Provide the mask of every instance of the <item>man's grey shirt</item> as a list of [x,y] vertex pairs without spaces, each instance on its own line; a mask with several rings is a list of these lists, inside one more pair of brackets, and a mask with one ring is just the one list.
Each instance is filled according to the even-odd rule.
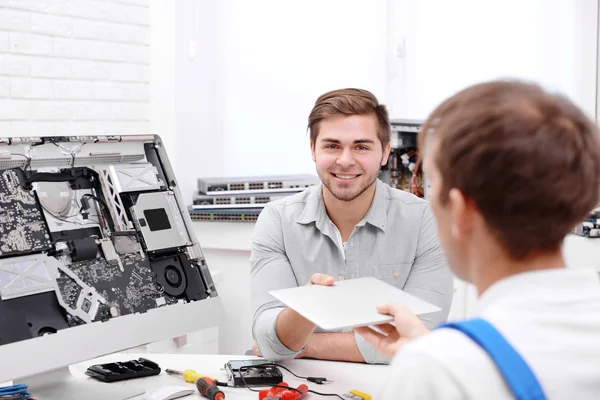
[[[348,241],[343,244],[339,231],[327,215],[322,196],[322,185],[316,185],[300,193],[267,204],[257,220],[251,247],[251,294],[253,314],[253,324],[252,328],[254,339],[263,356],[270,360],[293,359],[298,353],[291,350],[281,343],[276,333],[276,323],[279,313],[286,307],[267,292],[274,290],[305,285],[314,273],[328,274],[338,280],[366,277],[375,277],[442,308],[441,312],[421,318],[430,329],[447,318],[452,299],[453,279],[437,237],[435,223],[427,202],[409,193],[392,188],[378,180],[372,205],[363,220],[357,224]],[[367,363],[386,363],[390,361],[382,356],[356,333],[355,338],[359,350]]]

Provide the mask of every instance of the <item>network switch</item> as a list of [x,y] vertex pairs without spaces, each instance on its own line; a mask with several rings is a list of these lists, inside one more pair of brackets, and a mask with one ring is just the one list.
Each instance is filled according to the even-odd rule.
[[286,195],[280,193],[276,194],[268,193],[257,195],[226,196],[206,195],[197,192],[193,200],[193,209],[199,209],[224,208],[242,208],[263,207],[266,203],[287,197]]
[[239,210],[216,209],[214,210],[207,209],[199,210],[191,208],[189,212],[191,219],[195,221],[210,221],[233,222],[255,222],[263,208],[254,208]]
[[274,176],[252,177],[209,178],[202,178],[198,180],[198,192],[207,195],[220,195],[218,196],[231,195],[260,194],[275,193],[290,193],[299,192],[307,188],[320,182],[318,176],[308,175],[300,175],[298,176]]

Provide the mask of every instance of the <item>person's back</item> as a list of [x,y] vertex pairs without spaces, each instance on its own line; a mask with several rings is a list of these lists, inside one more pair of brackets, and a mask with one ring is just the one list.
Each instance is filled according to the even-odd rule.
[[[521,355],[529,365],[543,386],[548,399],[596,399],[600,397],[600,347],[598,340],[600,333],[600,285],[596,271],[555,269],[548,271],[527,272],[508,278],[490,287],[481,298],[477,314],[495,327]],[[388,387],[381,399],[393,399],[398,392],[409,399],[513,399],[512,395],[491,359],[479,346],[463,333],[448,329],[439,329],[406,345],[398,354],[393,364],[393,375],[397,378],[395,385]],[[416,379],[422,384],[406,387],[405,383]]]
[[396,325],[379,327],[379,331],[359,327],[358,333],[389,357],[395,354],[390,371],[392,377],[379,398],[426,399],[598,399],[600,395],[600,281],[597,271],[566,268],[561,246],[565,236],[600,203],[600,136],[595,125],[568,100],[547,93],[538,86],[524,83],[499,81],[476,85],[460,92],[440,105],[427,120],[418,138],[424,156],[424,168],[431,182],[430,203],[437,221],[438,233],[451,268],[458,277],[474,285],[480,297],[475,318],[444,325],[430,333],[416,317],[401,307],[389,305],[379,309],[394,316]]

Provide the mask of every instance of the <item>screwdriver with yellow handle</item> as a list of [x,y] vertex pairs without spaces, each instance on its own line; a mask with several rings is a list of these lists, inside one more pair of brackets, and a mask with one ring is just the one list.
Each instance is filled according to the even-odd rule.
[[216,384],[217,380],[213,378],[197,373],[195,370],[187,369],[183,371],[174,370],[170,369],[166,369],[165,372],[170,375],[180,376],[187,382],[196,384],[197,389],[201,395],[211,400],[221,400],[225,398],[224,393],[220,390]]
[[186,382],[191,383],[196,383],[199,378],[208,378],[214,381],[218,381],[216,379],[209,376],[199,374],[195,370],[189,369],[182,371],[171,369],[166,369],[165,372],[170,375],[179,376],[183,378]]

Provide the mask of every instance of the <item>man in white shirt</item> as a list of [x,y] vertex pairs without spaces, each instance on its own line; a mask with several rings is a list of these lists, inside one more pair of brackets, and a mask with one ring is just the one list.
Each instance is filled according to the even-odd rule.
[[[498,81],[476,85],[462,91],[445,101],[432,113],[419,136],[420,147],[424,153],[424,170],[431,181],[430,204],[437,221],[438,233],[452,270],[460,278],[472,283],[479,293],[478,316],[492,325],[522,358],[537,380],[547,399],[600,399],[600,284],[596,271],[566,269],[561,247],[564,238],[600,201],[600,143],[597,128],[569,100],[549,94],[538,86],[517,82]],[[394,316],[395,325],[381,325],[378,329],[360,328],[355,330],[383,354],[393,359],[388,382],[378,399],[505,399],[514,397],[507,381],[488,352],[464,333],[454,329],[440,328],[430,333],[418,318],[401,306],[385,305],[379,311]]]

